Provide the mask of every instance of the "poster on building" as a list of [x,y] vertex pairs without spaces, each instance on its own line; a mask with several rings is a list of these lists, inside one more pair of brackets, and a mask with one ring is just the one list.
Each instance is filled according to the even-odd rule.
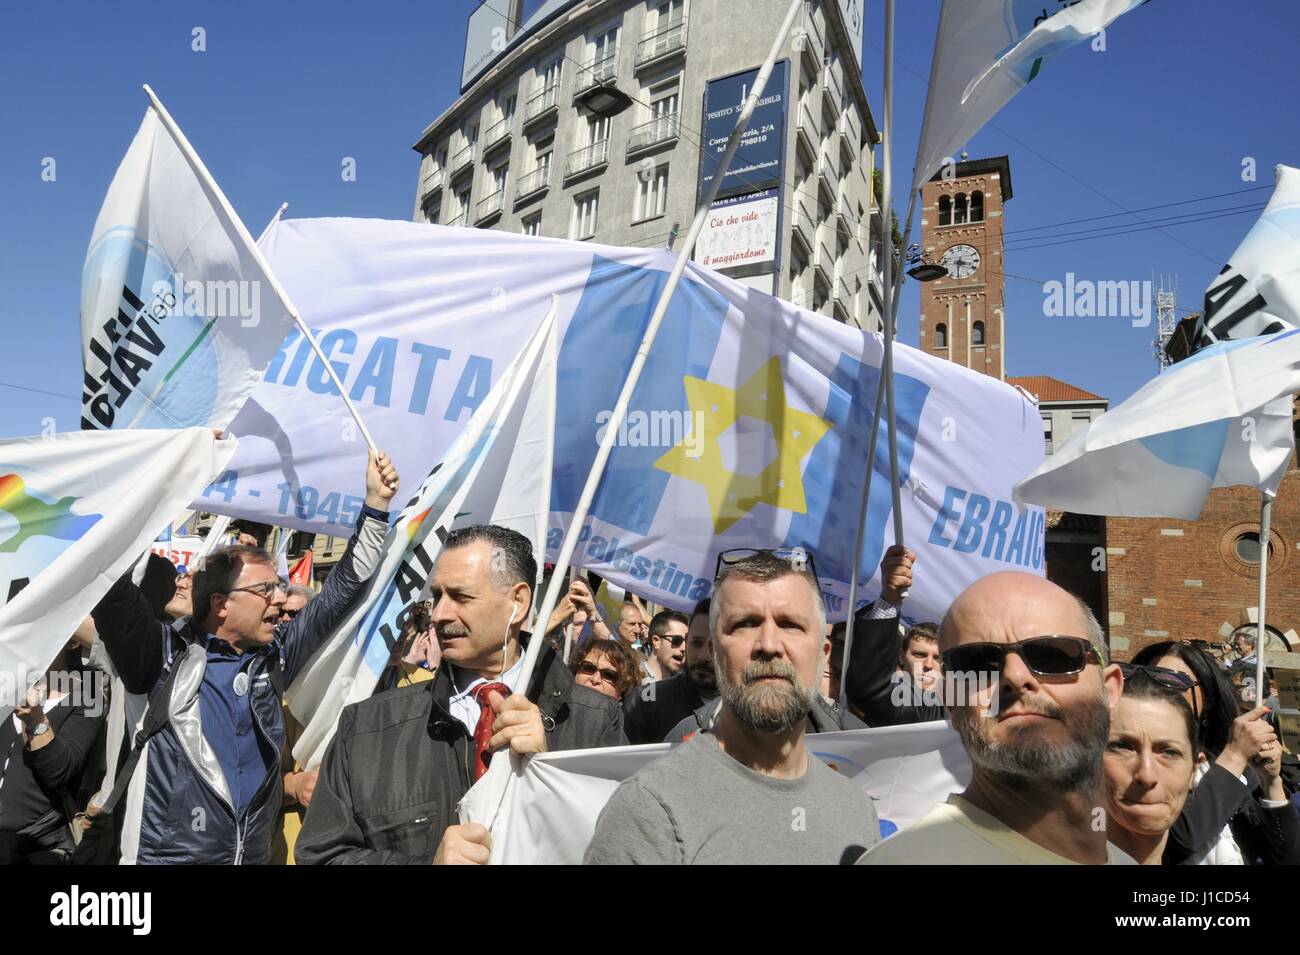
[[777,245],[780,196],[780,189],[770,189],[759,193],[735,196],[713,203],[704,229],[695,246],[693,261],[726,274],[763,272],[775,269],[778,254]]
[[[718,196],[722,198],[741,193],[752,193],[779,185],[783,178],[786,108],[788,97],[789,60],[777,61],[724,178]],[[706,86],[703,111],[704,121],[700,171],[699,196],[703,196],[712,179],[759,71],[755,68],[732,75],[710,80]]]

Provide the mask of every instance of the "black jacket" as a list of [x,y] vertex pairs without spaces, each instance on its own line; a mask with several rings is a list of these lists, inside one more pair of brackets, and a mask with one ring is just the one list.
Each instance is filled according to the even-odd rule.
[[1171,829],[1162,858],[1163,865],[1183,865],[1207,847],[1227,824],[1247,863],[1300,865],[1300,812],[1292,801],[1279,808],[1265,808],[1257,799],[1260,793],[1258,786],[1254,792],[1229,771],[1214,763],[1189,796],[1181,814]]
[[680,722],[689,717],[706,702],[695,687],[684,668],[673,677],[634,687],[624,698],[624,726],[629,742],[635,745],[663,742],[667,736]]
[[938,704],[937,695],[917,692],[910,680],[895,681],[900,648],[899,620],[897,616],[877,619],[868,619],[860,613],[854,627],[854,638],[849,661],[843,675],[848,702],[859,709],[870,726],[876,727],[922,723],[945,719],[945,709]]
[[[470,787],[469,767],[473,749],[469,732],[449,711],[452,681],[445,665],[433,680],[379,694],[344,709],[335,736],[326,753],[295,852],[297,864],[430,864],[447,827],[458,823],[457,805]],[[547,746],[551,751],[626,745],[619,702],[574,683],[572,674],[549,644],[542,652],[527,695],[540,708],[548,735]]]

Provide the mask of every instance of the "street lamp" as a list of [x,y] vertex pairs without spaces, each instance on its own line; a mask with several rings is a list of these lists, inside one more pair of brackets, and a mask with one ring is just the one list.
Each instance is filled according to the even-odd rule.
[[930,250],[921,251],[917,244],[913,244],[909,247],[907,258],[909,263],[919,263],[906,272],[909,276],[920,282],[929,282],[948,276],[948,270],[942,265],[928,261]]
[[595,115],[602,118],[610,117],[620,114],[632,105],[633,100],[623,92],[611,80],[598,83],[577,97],[579,104]]

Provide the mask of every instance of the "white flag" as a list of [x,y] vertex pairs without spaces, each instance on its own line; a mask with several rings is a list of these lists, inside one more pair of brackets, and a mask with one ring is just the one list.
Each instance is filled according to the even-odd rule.
[[250,239],[206,170],[194,166],[152,105],[115,175],[94,227],[83,270],[81,294],[82,351],[84,364],[82,429],[205,427],[225,430],[252,391],[293,323],[288,309],[255,259]]
[[1036,75],[1047,57],[1096,34],[1117,18],[1146,0],[944,0],[933,56],[933,64],[915,171],[914,192],[926,181]]
[[385,541],[385,556],[356,609],[340,625],[290,687],[285,698],[292,714],[305,728],[293,751],[298,762],[308,769],[319,766],[345,705],[369,698],[389,660],[410,606],[425,588],[447,532],[459,527],[490,523],[510,528],[528,537],[541,564],[549,515],[556,393],[556,305],[471,418],[466,427],[402,511]]
[[[601,810],[620,783],[673,748],[670,744],[647,745],[546,753],[524,759],[510,753],[510,759],[493,759],[487,772],[462,799],[459,809],[461,823],[475,821],[487,827],[492,834],[491,864],[579,864],[590,841]],[[922,818],[933,806],[965,788],[970,778],[970,763],[958,734],[943,722],[808,735],[805,741],[810,751],[871,794],[885,836]]]
[[1294,451],[1290,396],[1300,392],[1300,328],[1255,338],[1218,343],[1173,366],[1078,433],[1014,488],[1017,500],[1084,514],[1197,520],[1211,488],[1246,484],[1274,496]]
[[209,430],[196,428],[182,431],[138,430],[117,433],[75,432],[0,441],[0,629],[0,719],[5,719],[108,589],[152,543],[161,530],[227,462],[235,450],[234,438],[215,442]]
[[1275,171],[1276,188],[1262,215],[1206,291],[1203,311],[1197,326],[1194,347],[1200,349],[1221,340],[1246,338],[1300,327],[1300,169],[1279,165]]

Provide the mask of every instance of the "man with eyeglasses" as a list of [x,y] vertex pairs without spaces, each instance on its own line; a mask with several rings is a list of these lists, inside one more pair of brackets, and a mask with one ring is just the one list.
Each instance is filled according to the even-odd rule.
[[679,611],[665,610],[653,616],[649,626],[650,653],[645,662],[646,676],[651,680],[661,680],[678,676],[685,664],[685,647],[689,626],[689,618]]
[[939,630],[947,712],[974,766],[971,782],[964,792],[952,795],[921,820],[864,855],[861,864],[1079,864],[1134,863],[1132,859],[1106,842],[1104,827],[1097,826],[1096,808],[1104,805],[1102,759],[1109,735],[1109,713],[1120,697],[1123,682],[1119,666],[1107,663],[1103,632],[1088,608],[1060,587],[1038,576],[1008,571],[985,577],[969,586],[952,604]]
[[116,811],[121,823],[121,855],[124,863],[266,863],[282,799],[280,756],[287,742],[280,695],[361,596],[366,583],[379,565],[388,525],[387,508],[398,487],[398,474],[386,454],[370,452],[366,476],[366,498],[355,532],[319,596],[303,610],[285,612],[288,585],[277,577],[275,557],[255,546],[235,545],[210,554],[192,582],[192,618],[180,629],[159,624],[129,575],[116,583],[93,611],[95,626],[128,692],[151,695],[134,753],[121,770],[104,812]]

